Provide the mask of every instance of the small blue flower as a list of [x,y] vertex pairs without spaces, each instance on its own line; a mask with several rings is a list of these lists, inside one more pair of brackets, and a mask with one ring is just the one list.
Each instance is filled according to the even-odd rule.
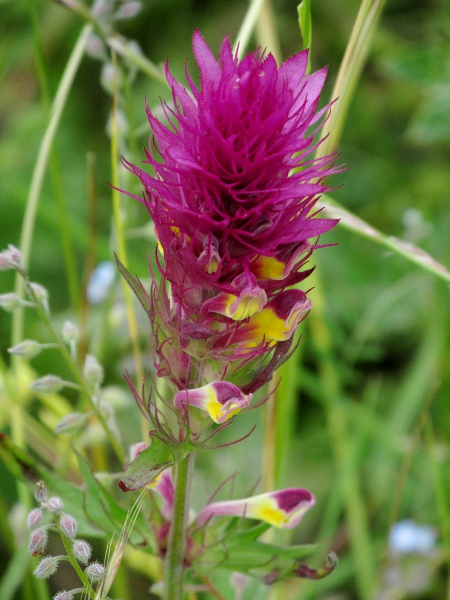
[[426,553],[434,548],[436,541],[436,533],[432,527],[419,525],[409,518],[396,523],[391,527],[389,538],[389,546],[392,551],[403,554],[422,553]]
[[115,278],[115,264],[111,261],[104,261],[99,263],[92,273],[87,286],[87,298],[90,304],[97,305],[95,304],[100,304],[105,301]]

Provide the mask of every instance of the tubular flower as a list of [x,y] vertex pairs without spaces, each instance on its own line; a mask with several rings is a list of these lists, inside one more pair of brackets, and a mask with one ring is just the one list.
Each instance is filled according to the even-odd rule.
[[283,490],[261,494],[250,498],[239,500],[218,502],[207,505],[200,514],[197,522],[201,526],[214,516],[235,516],[261,520],[279,528],[293,528],[298,524],[304,515],[316,502],[315,497],[306,490],[299,488],[289,488]]
[[246,395],[241,392],[236,386],[228,382],[222,381],[211,383],[197,389],[192,389],[178,392],[175,396],[174,401],[174,405],[178,408],[182,407],[194,406],[205,410],[216,423],[223,423],[237,414],[242,408],[246,408],[250,402],[252,394]]
[[320,143],[315,138],[330,105],[318,110],[319,97],[326,77],[326,68],[307,76],[308,51],[300,52],[278,67],[272,55],[254,51],[241,60],[232,51],[228,38],[223,41],[217,61],[200,33],[196,31],[193,37],[193,49],[200,73],[200,86],[196,85],[186,69],[189,91],[173,77],[166,63],[166,77],[172,91],[173,106],[164,103],[165,123],[159,121],[147,106],[147,115],[153,134],[153,143],[146,153],[145,164],[150,167],[150,173],[124,160],[126,167],[139,178],[144,188],[143,202],[153,220],[159,251],[155,256],[162,280],[159,284],[154,277],[147,310],[153,327],[157,375],[169,377],[178,390],[174,402],[181,411],[188,405],[206,410],[214,421],[221,423],[235,415],[249,401],[241,391],[223,402],[216,386],[239,384],[247,393],[255,391],[269,380],[273,371],[286,355],[295,329],[312,305],[303,291],[288,289],[299,283],[313,271],[304,267],[317,245],[318,237],[336,225],[336,220],[318,219],[314,207],[320,195],[327,190],[323,182],[325,177],[339,171],[333,165],[336,154],[314,160],[311,155]]

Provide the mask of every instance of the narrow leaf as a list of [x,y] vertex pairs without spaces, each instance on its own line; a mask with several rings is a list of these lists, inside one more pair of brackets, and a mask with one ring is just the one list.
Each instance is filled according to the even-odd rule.
[[150,309],[151,302],[150,298],[144,289],[141,283],[138,278],[132,275],[128,270],[121,262],[115,254],[116,263],[118,267],[119,271],[130,287],[135,294],[144,309],[147,313]]

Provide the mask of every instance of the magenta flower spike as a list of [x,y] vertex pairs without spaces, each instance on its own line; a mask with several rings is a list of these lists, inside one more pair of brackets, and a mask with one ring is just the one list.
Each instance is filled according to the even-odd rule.
[[194,52],[200,71],[201,89],[197,88],[187,73],[192,95],[174,79],[166,65],[166,76],[171,86],[175,108],[165,109],[171,128],[164,125],[147,109],[148,119],[154,134],[157,151],[164,161],[160,163],[149,151],[146,162],[154,167],[155,177],[128,163],[128,167],[141,178],[146,193],[145,202],[154,222],[164,256],[182,248],[187,249],[213,279],[216,285],[225,289],[237,273],[251,271],[250,264],[258,256],[276,258],[286,247],[297,246],[335,226],[335,220],[315,219],[310,213],[319,195],[326,189],[318,180],[333,172],[334,155],[314,162],[310,157],[315,148],[312,131],[329,106],[316,113],[321,90],[326,76],[326,68],[306,77],[308,52],[304,51],[287,60],[279,69],[272,54],[249,53],[241,62],[232,52],[228,37],[224,41],[217,62],[200,33],[195,31],[193,41]]
[[209,416],[217,423],[223,423],[236,415],[242,408],[246,408],[249,404],[252,398],[252,394],[245,395],[234,385],[228,382],[220,381],[208,384],[200,388],[181,391],[176,394],[174,400],[174,406],[180,410],[183,406],[186,410],[189,406],[194,406],[208,412]]
[[240,500],[216,502],[206,506],[198,517],[197,521],[200,526],[204,525],[209,519],[215,516],[231,516],[261,520],[279,528],[294,528],[301,520],[304,515],[316,502],[315,497],[305,489],[297,488],[289,488],[280,491],[270,492]]
[[[320,219],[314,207],[321,194],[327,190],[323,178],[340,170],[334,167],[336,153],[316,160],[312,155],[321,141],[315,138],[331,105],[317,109],[326,74],[326,68],[307,76],[308,51],[300,52],[278,67],[273,56],[257,50],[240,59],[232,51],[228,37],[223,42],[217,60],[197,30],[193,37],[193,47],[200,74],[200,86],[196,85],[187,70],[188,90],[174,78],[166,63],[166,78],[172,90],[173,105],[164,104],[165,121],[159,121],[147,106],[147,115],[153,135],[144,163],[150,167],[151,173],[124,160],[126,167],[139,178],[144,188],[143,202],[153,220],[158,244],[157,265],[162,277],[161,285],[154,276],[152,293],[147,297],[154,338],[155,365],[158,376],[167,376],[178,390],[174,400],[178,408],[188,405],[206,410],[216,423],[223,423],[249,402],[241,393],[223,402],[216,395],[216,382],[238,382],[242,389],[253,392],[267,382],[287,352],[295,329],[312,306],[303,291],[290,289],[308,276],[313,269],[303,269],[314,249],[318,248],[318,237],[336,225],[336,220]],[[261,376],[262,365],[270,364],[270,371]],[[268,353],[279,358],[270,361]]]

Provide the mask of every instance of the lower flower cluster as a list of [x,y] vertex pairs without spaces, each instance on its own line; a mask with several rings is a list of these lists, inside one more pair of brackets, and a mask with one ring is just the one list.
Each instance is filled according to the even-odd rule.
[[[326,566],[320,569],[313,569],[301,562],[304,556],[311,552],[310,547],[299,546],[284,550],[257,540],[270,527],[285,529],[292,529],[298,525],[307,511],[314,506],[316,501],[313,495],[305,489],[297,488],[289,488],[236,500],[210,501],[197,515],[190,511],[186,531],[187,549],[184,559],[184,565],[195,573],[210,576],[218,566],[256,577],[265,583],[270,584],[287,575],[309,578],[325,577],[336,566],[337,560],[332,554],[328,557]],[[146,486],[155,497],[155,513],[152,518],[152,524],[160,555],[163,559],[168,551],[169,534],[173,518],[175,489],[172,477],[172,468],[167,468]],[[132,460],[147,448],[146,443],[137,443],[130,451]],[[249,561],[237,562],[236,555],[243,556],[247,552],[256,562]]]

